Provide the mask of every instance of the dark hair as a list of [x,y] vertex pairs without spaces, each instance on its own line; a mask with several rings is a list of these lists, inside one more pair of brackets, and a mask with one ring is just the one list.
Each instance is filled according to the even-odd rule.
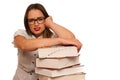
[[[36,4],[30,4],[26,10],[24,17],[24,24],[26,31],[28,34],[28,35],[32,35],[32,33],[29,27],[28,22],[28,14],[30,10],[35,9],[40,10],[43,14],[45,17],[45,18],[49,17],[48,13],[47,12],[43,5],[38,3],[34,3]],[[43,36],[44,38],[48,38],[51,37],[52,33],[49,28],[45,28],[44,33],[43,31]]]

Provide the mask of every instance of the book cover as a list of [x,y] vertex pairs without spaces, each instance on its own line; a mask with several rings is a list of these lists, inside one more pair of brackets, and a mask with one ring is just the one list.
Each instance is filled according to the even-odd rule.
[[65,58],[51,59],[47,58],[49,59],[43,59],[37,58],[36,61],[36,67],[44,68],[53,69],[60,69],[68,67],[75,65],[80,64],[79,61],[79,56],[75,57],[71,57],[67,58],[69,57]]
[[39,75],[39,79],[42,80],[85,80],[85,73],[78,73],[76,74],[67,75],[63,76],[55,77],[50,77],[42,75]]
[[83,65],[77,65],[75,66],[71,66],[73,67],[66,68],[59,70],[43,69],[39,68],[36,67],[35,69],[35,73],[42,75],[49,76],[50,77],[54,77],[66,75],[73,74],[80,73],[84,72]]
[[53,47],[43,48],[39,48],[38,50],[38,54],[39,58],[57,58],[70,57],[74,57],[79,55],[76,47],[74,46],[59,46],[57,47]]

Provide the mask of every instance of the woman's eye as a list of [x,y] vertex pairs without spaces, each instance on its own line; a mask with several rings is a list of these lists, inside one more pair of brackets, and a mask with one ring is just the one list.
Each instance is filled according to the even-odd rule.
[[33,19],[28,19],[29,22],[33,22],[35,20]]

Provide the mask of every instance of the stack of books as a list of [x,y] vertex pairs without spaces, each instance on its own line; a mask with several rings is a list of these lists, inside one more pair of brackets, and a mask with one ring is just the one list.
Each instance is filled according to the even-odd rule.
[[38,49],[38,53],[39,57],[37,58],[36,59],[36,64],[35,73],[39,74],[39,79],[42,80],[68,80],[66,79],[73,80],[85,80],[85,75],[83,67],[84,69],[84,65],[81,65],[80,63],[80,59],[79,61],[80,54],[78,52],[76,47],[74,46],[59,46],[57,47],[41,48]]

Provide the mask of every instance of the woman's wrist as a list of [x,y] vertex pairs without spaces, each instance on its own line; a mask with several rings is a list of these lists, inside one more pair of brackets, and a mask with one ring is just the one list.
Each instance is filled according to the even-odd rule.
[[57,40],[58,44],[62,44],[62,39],[61,38],[57,38]]
[[47,27],[51,29],[55,29],[54,28],[55,23],[53,22],[51,22],[47,24]]
[[45,24],[46,26],[50,28],[54,23],[51,16],[47,18],[46,17]]

